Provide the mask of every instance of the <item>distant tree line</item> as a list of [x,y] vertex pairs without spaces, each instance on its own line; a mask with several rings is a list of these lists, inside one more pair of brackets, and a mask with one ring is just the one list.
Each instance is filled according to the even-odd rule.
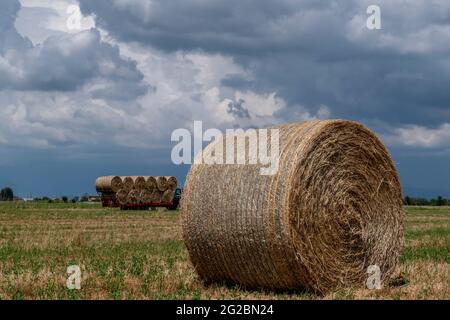
[[84,195],[80,197],[76,196],[72,198],[70,198],[66,196],[64,196],[60,198],[53,198],[53,199],[46,196],[45,196],[41,198],[35,198],[32,200],[37,201],[41,201],[51,203],[70,203],[87,202],[89,199],[88,195]]
[[[450,199],[439,196],[436,198],[429,199],[420,197],[414,197],[406,196],[403,200],[404,205],[417,206],[450,206]],[[52,199],[46,196],[39,198],[34,198],[33,201],[42,201],[50,203],[69,203],[86,202],[90,199],[87,193],[79,197],[68,198],[67,195],[57,199]],[[9,187],[6,187],[0,190],[0,201],[14,201],[15,199],[13,190]]]
[[0,201],[13,201],[14,199],[14,194],[12,189],[8,187],[7,187],[0,190]]
[[[101,200],[97,197],[92,198],[88,194],[84,194],[79,197],[77,196],[70,198],[66,196],[63,196],[59,198],[51,198],[47,196],[33,198],[32,201],[40,202],[57,203],[73,203],[93,201],[97,202]],[[4,187],[6,188],[0,189],[0,201],[23,201],[23,199],[14,196],[13,190],[9,187]]]
[[404,203],[405,205],[418,206],[450,206],[450,199],[443,198],[442,196],[438,196],[437,198],[428,199],[424,198],[419,198],[406,196],[404,199]]

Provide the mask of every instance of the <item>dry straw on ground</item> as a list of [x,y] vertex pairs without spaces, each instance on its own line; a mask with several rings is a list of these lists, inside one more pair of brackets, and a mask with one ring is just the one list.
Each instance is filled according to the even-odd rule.
[[97,192],[111,193],[115,193],[119,191],[123,186],[122,180],[120,177],[116,176],[103,176],[105,177],[101,177],[97,178],[96,183],[96,188]]
[[[216,165],[194,164],[188,174],[181,205],[184,238],[193,264],[201,278],[207,282],[224,282],[235,283],[251,288],[263,287],[274,289],[307,289],[320,293],[341,287],[362,287],[368,277],[367,270],[370,265],[378,265],[381,269],[383,281],[390,277],[397,265],[403,237],[404,220],[399,179],[388,152],[376,136],[363,126],[354,122],[339,120],[327,120],[284,125],[275,128],[280,128],[280,152],[278,173],[272,176],[260,176],[260,165]],[[221,138],[208,147],[212,149],[215,143],[224,143]],[[255,146],[247,143],[246,148]]]

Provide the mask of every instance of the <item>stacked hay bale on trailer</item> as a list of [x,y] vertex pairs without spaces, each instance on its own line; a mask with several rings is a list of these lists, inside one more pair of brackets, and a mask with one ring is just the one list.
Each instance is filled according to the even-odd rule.
[[120,189],[116,194],[117,201],[118,205],[117,207],[120,207],[122,205],[126,205],[128,198],[128,191],[124,189]]
[[132,176],[133,184],[133,188],[136,190],[144,190],[146,187],[146,182],[145,177],[141,176]]
[[154,191],[157,187],[157,183],[156,178],[152,176],[147,176],[149,177],[145,177],[146,181],[146,189],[151,193],[155,192]]
[[123,187],[123,183],[122,179],[118,176],[106,176],[97,178],[96,183],[96,188],[97,192],[101,193],[101,199],[103,207],[112,207],[117,206],[117,199],[116,195]]
[[105,177],[99,177],[96,181],[96,190],[101,194],[102,202],[104,207],[134,208],[140,207],[144,208],[149,207],[165,207],[172,208],[177,207],[180,194],[176,193],[177,189],[177,179],[172,176],[107,176]]
[[123,190],[127,192],[128,193],[133,189],[134,185],[134,181],[132,177],[121,177],[123,182]]

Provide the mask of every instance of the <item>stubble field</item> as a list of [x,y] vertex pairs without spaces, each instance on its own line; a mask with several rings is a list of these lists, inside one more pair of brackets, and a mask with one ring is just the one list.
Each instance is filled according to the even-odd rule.
[[[450,207],[406,207],[407,217],[405,244],[400,265],[394,279],[381,290],[355,289],[338,290],[323,297],[306,292],[285,292],[249,291],[242,288],[217,285],[205,287],[198,279],[191,265],[183,242],[178,212],[165,210],[151,211],[122,211],[102,208],[98,205],[82,204],[0,203],[0,299],[450,299]],[[81,269],[81,290],[70,290],[66,287],[67,269],[71,265],[79,265]]]

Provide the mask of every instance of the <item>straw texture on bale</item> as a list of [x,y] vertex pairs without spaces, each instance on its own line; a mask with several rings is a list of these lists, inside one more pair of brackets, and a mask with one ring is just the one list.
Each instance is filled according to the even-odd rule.
[[163,194],[161,198],[161,201],[164,202],[169,202],[173,199],[175,190],[173,189],[167,189]]
[[[277,173],[268,177],[260,174],[261,165],[218,165],[194,164],[188,175],[181,203],[181,210],[184,239],[192,262],[200,277],[206,282],[228,282],[251,288],[290,289],[305,289],[320,293],[343,287],[364,286],[368,276],[367,271],[370,265],[380,266],[383,281],[389,278],[397,265],[403,237],[404,216],[399,178],[387,150],[374,134],[358,123],[342,120],[320,120],[279,126],[279,165]],[[255,145],[247,143],[244,149],[235,148],[236,152],[246,152]],[[215,144],[224,142],[222,137],[209,145],[206,150],[211,150]]]
[[134,181],[132,177],[121,177],[123,182],[123,184],[122,188],[127,191],[130,192],[134,187]]
[[158,203],[162,201],[162,199],[163,193],[157,189],[155,189],[152,194],[152,202]]
[[146,181],[144,177],[142,176],[132,176],[131,178],[133,179],[134,185],[134,189],[140,190],[144,190],[146,187]]
[[160,177],[155,177],[156,179],[157,185],[157,189],[162,192],[166,191],[168,186],[167,179],[166,177],[162,176]]
[[172,200],[177,187],[177,180],[175,177],[171,176],[169,177],[165,177],[167,182],[167,187],[165,191],[163,193],[161,199],[162,202],[169,202]]
[[123,185],[122,180],[120,177],[116,176],[104,176],[106,177],[101,177],[97,178],[96,183],[96,188],[97,192],[111,193],[115,193],[121,189]]
[[127,201],[129,203],[140,203],[141,199],[140,198],[140,194],[141,190],[136,189],[132,189],[128,194]]
[[172,176],[167,176],[166,178],[167,184],[167,188],[168,190],[172,190],[175,191],[177,186],[177,181],[176,177]]
[[156,188],[157,188],[157,185],[155,177],[151,176],[147,176],[146,178],[145,176],[146,183],[146,187],[149,192],[153,193]]
[[139,197],[141,201],[141,202],[146,203],[152,202],[153,200],[152,195],[153,197],[153,193],[146,189],[145,189],[141,191],[140,190],[140,195]]
[[126,190],[125,189],[121,189],[116,193],[116,197],[119,204],[121,205],[125,205],[127,203],[128,197],[129,192]]

